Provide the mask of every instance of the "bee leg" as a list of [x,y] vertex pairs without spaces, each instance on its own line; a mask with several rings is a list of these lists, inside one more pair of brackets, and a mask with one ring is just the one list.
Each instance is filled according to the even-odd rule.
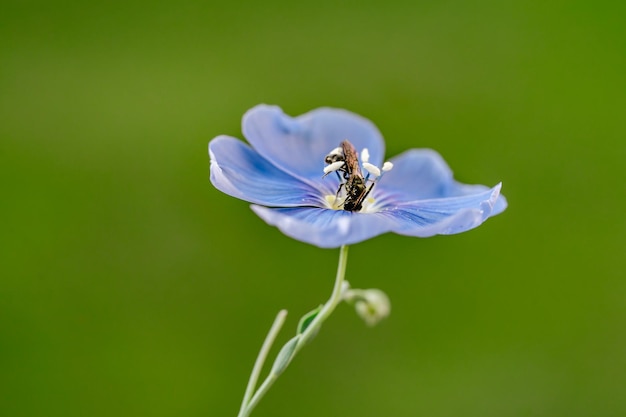
[[346,183],[340,183],[340,184],[336,193],[335,199],[339,198],[339,195],[341,191],[345,184]]
[[357,207],[361,207],[362,204],[365,200],[373,188],[376,183],[377,182],[372,182],[371,184],[365,193],[362,194],[357,201],[356,204]]

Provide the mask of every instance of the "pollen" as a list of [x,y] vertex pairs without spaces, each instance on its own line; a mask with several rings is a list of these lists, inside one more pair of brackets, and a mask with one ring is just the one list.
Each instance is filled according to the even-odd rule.
[[[335,210],[343,210],[343,204],[345,200],[345,194],[342,193],[338,196],[332,194],[328,194],[324,196],[325,205],[328,209]],[[363,202],[361,210],[358,212],[365,213],[375,213],[380,211],[380,207],[376,204],[376,200],[374,197],[368,196]]]
[[344,201],[344,198],[331,194],[329,194],[324,197],[327,207],[333,210],[343,210],[342,206]]

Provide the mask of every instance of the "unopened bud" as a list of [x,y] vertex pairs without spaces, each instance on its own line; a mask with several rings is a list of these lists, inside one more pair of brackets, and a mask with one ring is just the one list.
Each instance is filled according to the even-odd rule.
[[365,290],[355,289],[351,289],[346,292],[345,297],[346,301],[353,303],[357,313],[365,322],[368,326],[374,326],[383,319],[389,316],[391,307],[389,298],[384,292],[378,289],[369,289]]

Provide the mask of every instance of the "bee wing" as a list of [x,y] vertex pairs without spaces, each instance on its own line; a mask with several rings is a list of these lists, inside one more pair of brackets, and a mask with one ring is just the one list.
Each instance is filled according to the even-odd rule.
[[341,144],[345,160],[346,167],[346,171],[351,175],[356,175],[362,177],[359,165],[358,156],[356,150],[352,144],[348,141],[344,140]]

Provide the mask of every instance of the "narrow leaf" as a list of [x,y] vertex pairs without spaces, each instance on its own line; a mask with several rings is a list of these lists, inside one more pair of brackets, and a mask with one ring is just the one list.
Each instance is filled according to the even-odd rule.
[[290,362],[293,356],[294,351],[297,345],[301,335],[297,335],[289,340],[281,349],[278,354],[270,372],[272,374],[277,376],[281,374],[286,368]]
[[301,334],[305,331],[321,310],[323,306],[322,304],[315,309],[309,312],[302,316],[298,324],[297,329],[297,334]]

